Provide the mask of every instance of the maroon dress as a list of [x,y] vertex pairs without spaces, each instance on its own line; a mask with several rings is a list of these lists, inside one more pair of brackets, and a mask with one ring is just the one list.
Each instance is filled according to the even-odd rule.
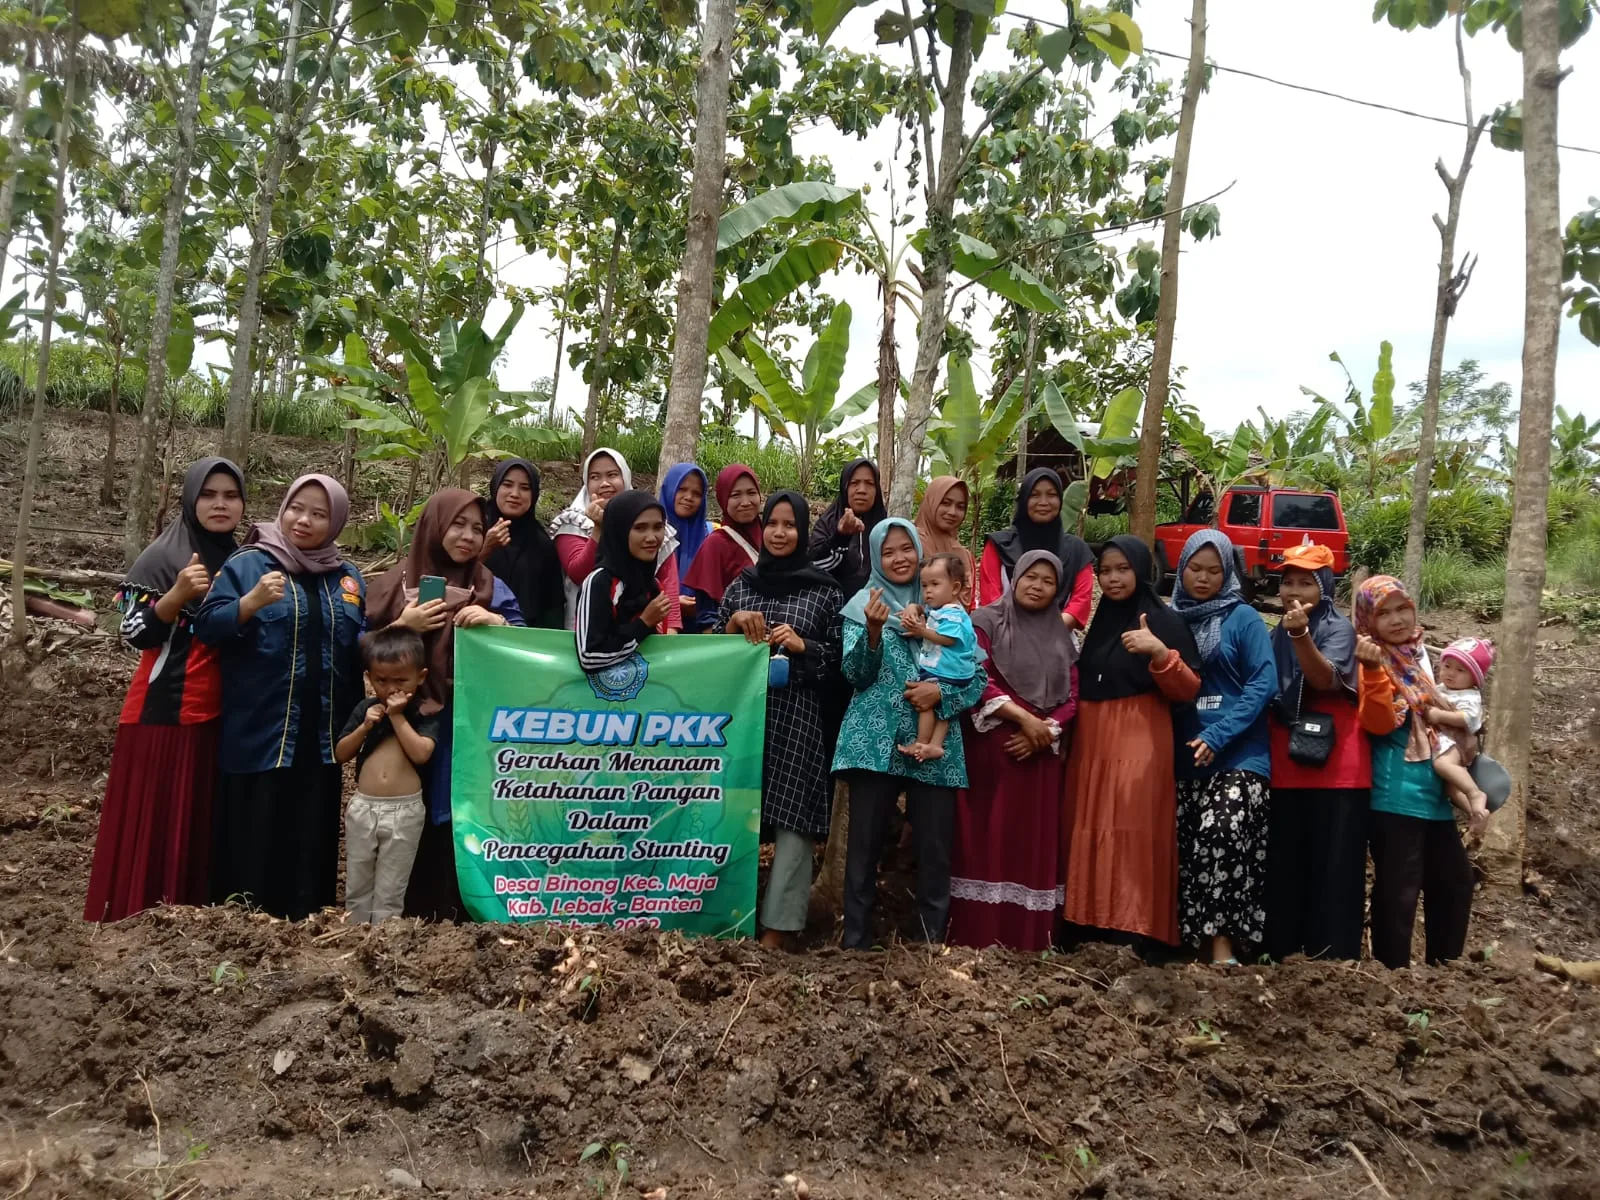
[[[970,711],[964,745],[969,786],[957,793],[955,838],[951,866],[951,901],[947,943],[982,948],[996,945],[1033,951],[1050,947],[1064,899],[1061,824],[1067,785],[1067,728],[1076,710],[1077,668],[1072,668],[1072,696],[1048,714],[1014,697],[992,660],[984,666],[990,681],[977,707]],[[1061,729],[1056,745],[1018,762],[1004,748],[1018,727],[992,714],[1008,699]],[[990,639],[979,629],[978,643],[987,653]]]

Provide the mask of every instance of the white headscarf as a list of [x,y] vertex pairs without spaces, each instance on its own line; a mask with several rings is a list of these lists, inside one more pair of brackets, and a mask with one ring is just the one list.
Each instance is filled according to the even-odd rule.
[[[614,448],[598,447],[586,457],[582,465],[580,489],[572,502],[558,513],[548,527],[552,538],[563,536],[592,537],[595,524],[586,512],[591,502],[587,484],[591,464],[597,456],[609,456],[620,469],[623,482],[620,491],[633,490],[631,469],[624,456]],[[573,629],[580,585],[574,583],[563,573],[566,629]],[[678,541],[674,530],[668,525],[665,538],[657,556],[657,568],[676,552]]]

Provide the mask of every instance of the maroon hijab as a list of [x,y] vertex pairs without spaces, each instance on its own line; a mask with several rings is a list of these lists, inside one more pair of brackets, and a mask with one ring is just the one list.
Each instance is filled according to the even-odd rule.
[[682,582],[683,586],[705,595],[720,604],[728,585],[753,564],[749,553],[727,532],[732,529],[759,555],[763,545],[760,520],[745,524],[735,524],[727,516],[733,488],[740,479],[747,477],[759,487],[759,481],[753,470],[742,464],[730,464],[717,474],[715,489],[719,507],[723,515],[723,527],[716,530],[706,538]]

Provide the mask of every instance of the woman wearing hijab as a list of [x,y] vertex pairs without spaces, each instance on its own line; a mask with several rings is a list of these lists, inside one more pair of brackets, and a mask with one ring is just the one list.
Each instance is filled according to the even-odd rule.
[[211,829],[216,790],[222,682],[214,651],[194,638],[194,619],[213,579],[236,547],[234,532],[243,514],[244,488],[240,468],[225,458],[206,458],[193,463],[184,474],[181,514],[138,557],[117,594],[123,639],[141,655],[122,709],[99,825],[85,909],[86,921],[117,920],[161,903],[201,905],[210,899]]
[[1093,593],[1094,555],[1084,540],[1066,530],[1061,519],[1063,488],[1060,476],[1051,469],[1041,468],[1028,472],[1019,488],[1011,526],[990,535],[984,548],[979,574],[979,604],[990,604],[1007,594],[1020,557],[1028,551],[1042,549],[1050,552],[1062,563],[1062,577],[1058,585],[1056,605],[1068,627],[1075,630],[1087,626]]
[[[833,576],[848,601],[861,591],[871,576],[870,535],[887,516],[878,469],[870,459],[862,458],[849,463],[841,473],[837,498],[818,517],[810,533],[810,558],[814,565]],[[841,677],[823,691],[823,723],[828,735],[830,757],[836,747],[839,730],[853,693],[849,683]]]
[[839,662],[844,598],[833,578],[808,562],[809,512],[805,499],[791,490],[769,496],[762,514],[763,539],[759,559],[728,585],[712,633],[743,634],[751,643],[770,645],[776,663],[768,692],[762,798],[762,825],[773,834],[775,852],[761,911],[762,943],[774,948],[805,927],[810,895],[814,843],[827,837],[831,806],[826,734],[822,722],[820,685],[834,678]]
[[[832,769],[850,785],[850,814],[844,895],[844,948],[866,948],[872,944],[871,917],[876,898],[878,867],[891,816],[902,791],[906,794],[917,864],[915,941],[937,942],[943,939],[950,905],[950,869],[957,789],[967,786],[962,729],[956,719],[978,701],[988,680],[981,668],[965,686],[920,680],[916,654],[921,643],[902,630],[903,616],[914,627],[921,621],[920,542],[914,526],[902,518],[887,518],[876,525],[869,536],[870,579],[843,607],[842,674],[854,690],[839,735]],[[897,749],[916,740],[918,712],[929,708],[950,723],[942,758],[922,761]]]
[[1356,592],[1353,607],[1358,675],[1358,716],[1372,755],[1370,850],[1373,866],[1370,915],[1372,956],[1392,969],[1410,966],[1417,905],[1423,903],[1426,961],[1431,965],[1461,957],[1469,930],[1474,876],[1443,781],[1434,772],[1421,714],[1438,704],[1437,692],[1414,602],[1398,579],[1382,575],[1369,577]]
[[537,517],[537,508],[541,490],[541,473],[526,459],[510,458],[497,464],[492,475],[485,514],[484,563],[495,576],[509,587],[525,620],[538,628],[562,629],[564,600],[562,567],[552,539]]
[[[614,449],[602,446],[589,455],[583,464],[583,485],[574,500],[554,518],[549,528],[564,570],[565,627],[574,629],[577,619],[579,590],[596,565],[604,512],[611,501],[632,488],[631,471],[624,457]],[[656,578],[660,589],[673,600],[666,624],[675,631],[681,629],[684,623],[679,605],[680,579],[676,554],[677,540],[669,525],[658,552]]]
[[662,589],[657,570],[661,549],[668,536],[664,505],[649,493],[629,490],[616,495],[609,504],[598,547],[598,563],[580,588],[575,635],[579,665],[586,671],[600,671],[630,658],[650,633],[677,632],[668,622],[677,608],[676,596]]
[[[1355,629],[1334,607],[1333,553],[1325,546],[1307,544],[1285,551],[1280,591],[1285,613],[1271,638],[1278,680],[1278,696],[1269,721],[1272,784],[1267,872],[1267,953],[1280,960],[1292,954],[1357,960],[1361,954],[1365,896],[1365,872],[1372,770],[1371,750],[1358,722]],[[1300,719],[1326,719],[1332,738],[1331,750],[1320,764],[1290,755],[1290,729]]]
[[1076,709],[1076,638],[1060,619],[1055,603],[1061,566],[1053,554],[1039,549],[1022,555],[1008,595],[972,615],[979,645],[987,654],[988,686],[969,718],[972,726],[966,746],[969,786],[958,793],[952,867],[949,942],[979,948],[1000,945],[1022,950],[1048,950],[1064,898],[1061,864],[1061,818],[1066,805],[1066,758],[1062,741]]
[[[398,624],[422,636],[427,658],[427,675],[420,693],[423,716],[438,716],[439,735],[424,771],[424,792],[428,814],[407,888],[405,914],[435,920],[461,920],[466,913],[459,895],[454,859],[450,780],[453,728],[450,709],[454,679],[454,629],[479,625],[523,625],[524,618],[510,584],[496,576],[482,559],[487,512],[483,498],[461,488],[446,488],[433,495],[425,505],[404,560],[374,581],[368,601],[368,624],[376,630]],[[429,576],[444,579],[444,598],[418,604],[419,581]]]
[[221,780],[214,827],[213,898],[220,903],[236,896],[273,915],[297,920],[335,902],[342,773],[333,756],[338,730],[363,690],[359,639],[365,627],[363,577],[334,544],[350,513],[344,487],[327,475],[313,474],[296,478],[286,493],[275,521],[257,524],[214,580],[194,624],[197,638],[216,648],[222,674]]
[[[675,555],[680,585],[685,581],[696,555],[714,528],[707,518],[708,481],[704,471],[694,463],[678,463],[668,468],[661,485],[659,495],[669,526],[675,535],[677,543]],[[697,599],[687,586],[680,586],[683,628],[693,629],[696,617]]]
[[862,458],[849,463],[841,474],[837,498],[818,518],[811,532],[810,556],[813,563],[833,576],[847,597],[851,597],[865,585],[871,573],[872,566],[868,538],[877,525],[887,517],[878,469],[870,459]]
[[939,554],[956,554],[964,563],[968,585],[964,599],[967,609],[972,610],[977,602],[977,565],[970,550],[961,542],[960,533],[970,505],[970,491],[966,483],[954,476],[939,476],[928,483],[915,522],[928,560]]
[[741,464],[731,464],[718,473],[715,490],[723,522],[705,540],[683,582],[683,596],[694,595],[697,603],[695,626],[707,630],[716,623],[725,589],[747,569],[758,564],[762,542],[762,496],[759,482],[751,469]]
[[1231,542],[1218,530],[1201,530],[1188,539],[1179,560],[1172,607],[1189,626],[1201,656],[1200,689],[1194,704],[1177,712],[1178,829],[1180,848],[1180,936],[1199,947],[1204,961],[1237,966],[1236,943],[1259,947],[1265,940],[1270,757],[1267,710],[1277,695],[1277,669],[1264,621],[1243,599]]
[[1068,808],[1065,833],[1065,919],[1073,925],[1134,935],[1171,946],[1178,943],[1177,903],[1178,863],[1172,705],[1190,703],[1199,691],[1200,656],[1187,623],[1159,599],[1152,584],[1153,558],[1140,538],[1124,535],[1111,539],[1101,551],[1097,569],[1102,597],[1085,637],[1078,666],[1079,707],[1069,763]]

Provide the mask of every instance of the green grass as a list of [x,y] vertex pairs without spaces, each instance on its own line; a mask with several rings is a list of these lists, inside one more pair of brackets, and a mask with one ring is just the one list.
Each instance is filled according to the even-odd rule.
[[[1427,551],[1423,561],[1421,594],[1418,598],[1419,607],[1425,611],[1447,607],[1464,607],[1498,612],[1504,596],[1505,563],[1503,558],[1477,561],[1455,548]],[[1398,571],[1398,561],[1392,565]]]

